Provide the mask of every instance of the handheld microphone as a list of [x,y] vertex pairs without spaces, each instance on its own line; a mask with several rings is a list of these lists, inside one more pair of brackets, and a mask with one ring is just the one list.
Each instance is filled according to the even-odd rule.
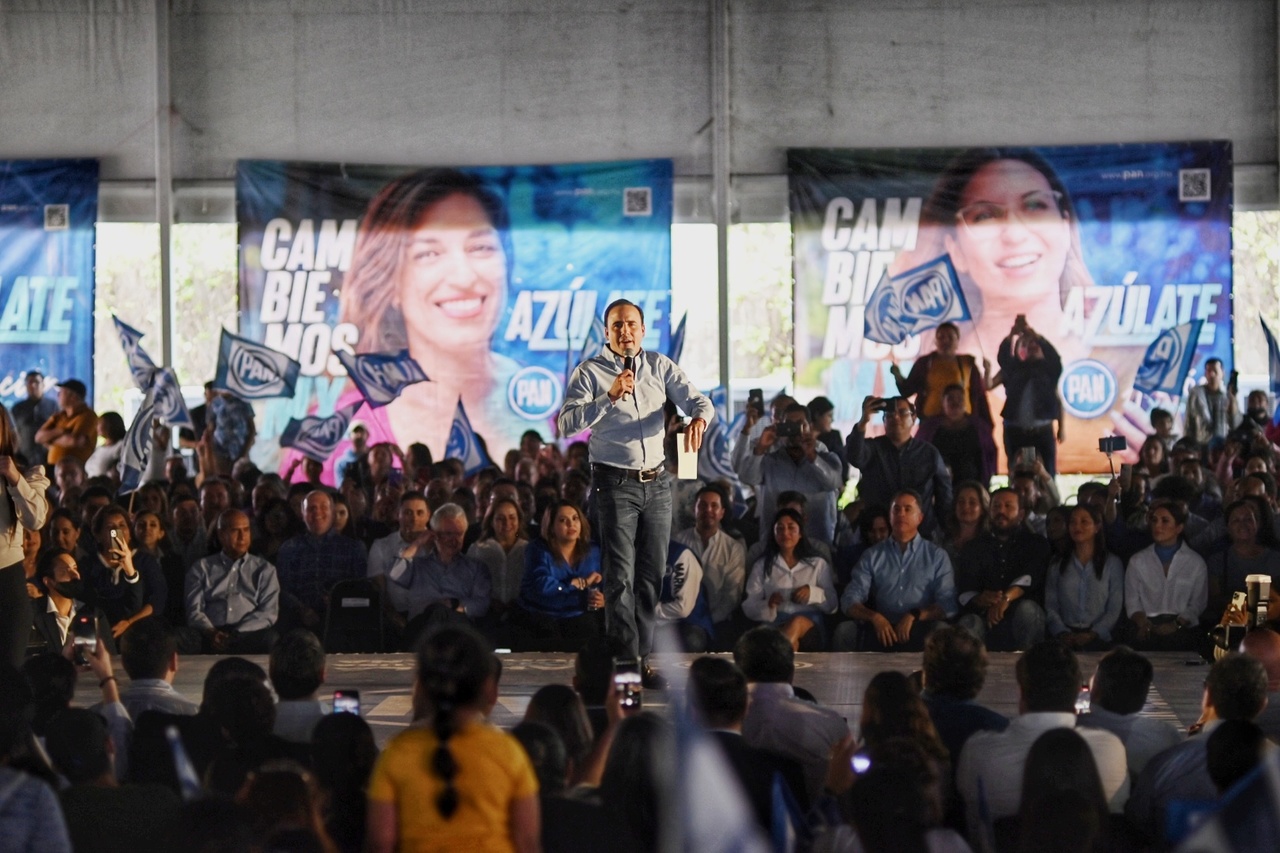
[[628,348],[623,351],[624,357],[624,370],[632,372],[634,378],[634,369],[635,365],[634,350],[630,348]]

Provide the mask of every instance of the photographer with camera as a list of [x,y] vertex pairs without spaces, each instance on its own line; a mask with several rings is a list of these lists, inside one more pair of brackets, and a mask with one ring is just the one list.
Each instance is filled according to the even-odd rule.
[[1065,441],[1064,417],[1056,386],[1062,373],[1062,362],[1057,350],[1044,338],[1027,325],[1025,315],[1018,315],[1009,334],[1001,343],[997,357],[1006,391],[1006,404],[1001,414],[1004,420],[1004,446],[1009,469],[1013,469],[1020,448],[1034,448],[1050,475],[1056,476],[1056,444]]
[[[924,518],[920,530],[929,536],[941,519],[947,518],[952,498],[952,479],[939,452],[933,445],[913,437],[916,413],[910,401],[904,397],[879,398],[872,396],[864,399],[861,419],[855,424],[846,442],[846,455],[850,464],[861,472],[857,496],[868,504],[889,506],[896,494],[907,488],[919,495]],[[871,418],[876,412],[883,412],[885,435],[867,439],[866,429]]]
[[833,541],[836,521],[836,491],[841,483],[842,464],[838,455],[819,443],[811,428],[807,407],[793,402],[784,412],[781,419],[764,428],[752,452],[744,458],[738,470],[741,482],[756,487],[760,517],[772,519],[776,511],[777,497],[781,492],[791,490],[800,492],[808,498],[805,535],[826,543]]

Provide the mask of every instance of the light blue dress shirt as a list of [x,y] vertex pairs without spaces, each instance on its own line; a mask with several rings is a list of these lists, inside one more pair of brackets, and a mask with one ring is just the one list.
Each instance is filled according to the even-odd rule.
[[894,624],[911,610],[937,604],[950,619],[959,611],[953,568],[949,558],[943,549],[918,534],[907,545],[906,550],[900,550],[898,542],[891,537],[864,552],[840,601],[840,609],[845,612],[855,603],[864,604],[874,595],[875,610]]
[[1088,565],[1082,565],[1073,554],[1064,573],[1055,559],[1046,573],[1045,600],[1048,631],[1051,637],[1067,633],[1069,628],[1086,626],[1103,641],[1111,641],[1111,631],[1122,612],[1124,596],[1124,575],[1122,563],[1114,554],[1108,554],[1105,561],[1102,578],[1098,579],[1091,559]]
[[592,462],[628,469],[651,469],[663,464],[665,428],[663,407],[668,398],[691,418],[700,418],[709,424],[715,413],[710,400],[698,391],[677,364],[662,354],[644,350],[634,357],[635,393],[626,395],[613,403],[607,393],[624,367],[624,359],[605,346],[600,354],[580,364],[571,375],[558,422],[560,434],[568,438],[590,428],[589,453]]

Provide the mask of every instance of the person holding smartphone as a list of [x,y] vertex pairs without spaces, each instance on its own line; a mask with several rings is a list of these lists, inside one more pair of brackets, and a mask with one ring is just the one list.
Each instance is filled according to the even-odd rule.
[[127,510],[113,503],[102,508],[94,515],[91,528],[96,548],[94,553],[81,562],[80,569],[87,603],[100,607],[111,625],[111,634],[118,639],[132,623],[155,613],[163,612],[167,590],[159,564],[148,554],[134,552],[130,546],[130,535]]
[[1006,391],[1006,404],[1001,414],[1004,420],[1004,447],[1010,470],[1014,469],[1018,451],[1025,447],[1034,448],[1050,475],[1056,476],[1057,445],[1066,439],[1061,402],[1057,392],[1057,384],[1062,372],[1062,360],[1054,346],[1027,324],[1025,315],[1018,315],[1009,333],[1001,343],[997,357]]
[[7,410],[0,406],[0,477],[3,481],[4,494],[0,501],[0,661],[9,661],[15,666],[21,665],[31,624],[31,612],[24,569],[23,530],[39,530],[44,525],[49,509],[45,493],[50,483],[41,466],[24,471],[17,453],[18,436],[11,423]]

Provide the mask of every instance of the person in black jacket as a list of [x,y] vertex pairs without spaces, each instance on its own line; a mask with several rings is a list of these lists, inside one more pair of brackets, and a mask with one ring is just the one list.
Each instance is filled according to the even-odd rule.
[[999,347],[998,360],[1006,393],[1006,403],[1002,413],[1004,421],[1004,445],[1009,468],[1013,469],[1018,450],[1025,447],[1034,448],[1051,476],[1056,476],[1056,444],[1065,440],[1062,408],[1057,392],[1057,384],[1062,372],[1062,361],[1056,349],[1044,338],[1026,325],[1025,319],[1021,315]]

